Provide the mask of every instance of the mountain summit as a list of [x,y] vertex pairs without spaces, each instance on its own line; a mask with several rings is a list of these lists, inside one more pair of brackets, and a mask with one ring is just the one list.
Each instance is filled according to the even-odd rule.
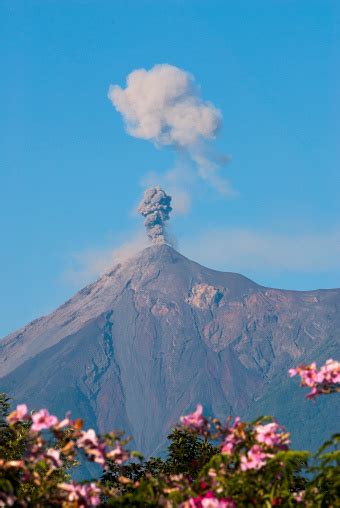
[[287,369],[302,362],[322,362],[339,351],[340,325],[340,290],[288,291],[263,287],[238,274],[220,272],[206,268],[186,258],[166,244],[150,246],[130,260],[116,266],[94,283],[86,287],[51,314],[34,321],[0,342],[0,388],[19,402],[25,401],[34,408],[45,406],[60,416],[71,408],[74,416],[79,416],[102,432],[112,429],[123,429],[135,439],[133,445],[147,455],[159,453],[164,446],[168,431],[178,418],[201,402],[209,414],[249,417],[272,414],[290,429],[296,446],[314,448],[334,431],[340,414],[332,397],[312,403],[306,400],[296,381],[288,378]]

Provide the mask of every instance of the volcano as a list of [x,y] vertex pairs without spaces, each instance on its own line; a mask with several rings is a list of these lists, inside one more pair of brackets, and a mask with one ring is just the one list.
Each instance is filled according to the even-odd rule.
[[321,398],[314,403],[306,400],[297,380],[288,379],[287,369],[312,361],[322,362],[339,352],[340,324],[340,290],[290,291],[263,287],[241,275],[208,269],[186,258],[166,244],[148,247],[133,258],[116,266],[98,280],[83,289],[51,314],[34,321],[0,341],[0,389],[8,394],[17,402],[27,402],[30,408],[45,407],[62,417],[67,410],[101,432],[116,429],[124,430],[133,437],[133,446],[148,456],[161,453],[166,444],[166,436],[179,417],[202,403],[206,413],[222,417],[230,415],[251,418],[271,413],[292,432],[293,444],[299,448],[313,449],[337,430],[336,422],[340,420],[339,405],[333,396]]

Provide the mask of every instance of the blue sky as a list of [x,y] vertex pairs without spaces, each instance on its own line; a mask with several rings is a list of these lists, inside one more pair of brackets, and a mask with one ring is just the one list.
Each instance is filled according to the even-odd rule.
[[171,228],[181,252],[214,268],[240,272],[265,285],[296,289],[340,287],[339,65],[340,43],[340,3],[335,0],[259,0],[255,1],[197,0],[105,0],[3,0],[0,4],[1,35],[0,200],[1,250],[0,336],[53,309],[94,276],[99,263],[114,249],[140,235],[142,220],[132,212],[143,191],[143,182],[150,171],[156,172],[160,179],[179,162],[172,148],[156,148],[152,143],[127,135],[121,118],[107,98],[109,84],[125,85],[125,77],[135,69],[166,62],[192,73],[201,88],[202,98],[211,101],[223,114],[223,127],[210,148],[216,153],[228,154],[232,160],[221,172],[238,192],[237,196],[225,197],[199,178],[184,184],[191,195],[191,209],[184,215],[173,215]]

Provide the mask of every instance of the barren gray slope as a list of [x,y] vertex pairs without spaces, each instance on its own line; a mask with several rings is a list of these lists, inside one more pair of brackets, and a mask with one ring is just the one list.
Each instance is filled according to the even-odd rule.
[[166,245],[147,248],[135,258],[117,266],[94,283],[87,286],[49,315],[33,321],[21,329],[5,337],[0,344],[0,376],[5,375],[25,361],[43,350],[52,346],[68,335],[74,334],[83,327],[85,323],[105,312],[112,309],[117,299],[121,297],[127,287],[137,294],[143,295],[146,290],[155,286],[163,293],[166,299],[187,292],[190,285],[190,280],[207,280],[217,284],[226,281],[230,287],[234,287],[233,291],[236,296],[247,289],[258,285],[237,274],[222,273],[207,269],[187,259]]
[[[75,413],[100,429],[123,428],[134,437],[136,446],[146,453],[153,453],[161,446],[170,427],[180,416],[201,401],[208,411],[219,415],[236,414],[249,416],[275,412],[295,432],[301,446],[314,446],[331,432],[335,432],[339,407],[332,397],[315,405],[305,402],[294,381],[286,379],[289,366],[313,359],[321,361],[335,354],[339,346],[339,323],[340,290],[324,290],[305,292],[284,291],[261,287],[241,275],[210,270],[190,261],[167,245],[147,248],[137,257],[114,270],[80,292],[49,316],[37,320],[18,332],[7,337],[1,344],[1,388],[20,401],[26,401],[35,407],[45,405],[60,414],[72,406]],[[313,432],[314,423],[328,415],[320,432]],[[300,432],[297,424],[302,421],[304,432]]]

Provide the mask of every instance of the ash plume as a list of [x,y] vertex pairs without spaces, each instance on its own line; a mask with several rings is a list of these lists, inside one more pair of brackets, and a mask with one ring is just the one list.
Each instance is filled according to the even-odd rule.
[[143,198],[138,208],[138,212],[145,217],[144,225],[146,226],[147,234],[153,244],[170,243],[169,239],[166,233],[165,221],[169,220],[172,209],[170,205],[172,198],[163,190],[158,186],[152,187],[145,190]]

